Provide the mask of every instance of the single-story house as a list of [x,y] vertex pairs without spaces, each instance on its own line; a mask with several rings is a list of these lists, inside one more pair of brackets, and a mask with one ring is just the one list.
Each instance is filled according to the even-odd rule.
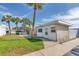
[[57,41],[57,42],[61,43],[69,40],[69,28],[70,24],[63,21],[57,20],[56,21],[52,21],[42,25],[36,27],[36,33],[37,37],[41,37],[46,38],[49,40]]
[[6,30],[7,26],[3,25],[0,25],[0,36],[6,35]]
[[[16,32],[16,27],[12,27],[14,28],[11,28],[11,32],[12,34],[23,35],[28,35],[29,34],[26,30],[26,33],[22,27],[18,27],[18,30]],[[7,31],[9,31],[8,28]],[[29,31],[31,30],[29,29],[28,29]]]

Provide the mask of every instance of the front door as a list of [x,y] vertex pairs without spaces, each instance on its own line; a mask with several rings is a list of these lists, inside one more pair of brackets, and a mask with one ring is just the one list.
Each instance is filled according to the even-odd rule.
[[45,38],[49,38],[48,28],[45,28],[44,36]]

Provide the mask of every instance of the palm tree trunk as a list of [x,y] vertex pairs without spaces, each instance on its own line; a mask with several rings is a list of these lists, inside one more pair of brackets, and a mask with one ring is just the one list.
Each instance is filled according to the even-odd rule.
[[25,23],[23,23],[23,29],[25,33],[26,31],[25,30],[26,28]]
[[11,33],[10,22],[8,22],[9,33],[11,36]]
[[18,31],[18,23],[16,23],[16,31]]
[[24,24],[24,30],[26,33],[26,26]]
[[36,37],[35,36],[35,21],[36,13],[37,9],[34,9],[33,21],[32,28],[32,38]]

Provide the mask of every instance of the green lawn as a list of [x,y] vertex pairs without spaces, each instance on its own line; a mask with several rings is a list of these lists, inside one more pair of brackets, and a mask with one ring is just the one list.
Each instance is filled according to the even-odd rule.
[[38,39],[30,39],[18,36],[14,35],[4,35],[6,36],[0,37],[0,55],[4,56],[13,55],[11,56],[17,55],[21,55],[35,51],[42,49],[43,49],[43,44],[42,40]]

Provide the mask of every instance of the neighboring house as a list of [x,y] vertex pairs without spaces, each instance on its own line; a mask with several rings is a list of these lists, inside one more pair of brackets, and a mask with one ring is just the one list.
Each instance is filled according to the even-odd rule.
[[71,39],[78,38],[79,36],[79,28],[77,27],[70,27],[69,30],[69,38]]
[[16,28],[11,28],[11,32],[12,34],[16,34]]
[[36,33],[37,31],[36,35],[37,33],[37,37],[41,37],[46,38],[49,40],[57,41],[57,42],[61,43],[69,40],[69,25],[71,25],[67,23],[62,21],[56,20],[57,21],[52,21],[50,22],[36,27]]
[[6,32],[7,26],[3,25],[0,25],[0,36],[6,35]]
[[[12,35],[13,34],[24,35],[28,35],[28,33],[24,31],[24,29],[20,27],[19,26],[18,31],[16,31],[16,27],[13,27],[11,30]],[[29,31],[30,31],[30,30],[29,29]]]
[[[16,34],[16,32],[15,28],[10,28],[11,30],[11,34]],[[7,26],[6,33],[7,34],[9,34],[9,28]]]

